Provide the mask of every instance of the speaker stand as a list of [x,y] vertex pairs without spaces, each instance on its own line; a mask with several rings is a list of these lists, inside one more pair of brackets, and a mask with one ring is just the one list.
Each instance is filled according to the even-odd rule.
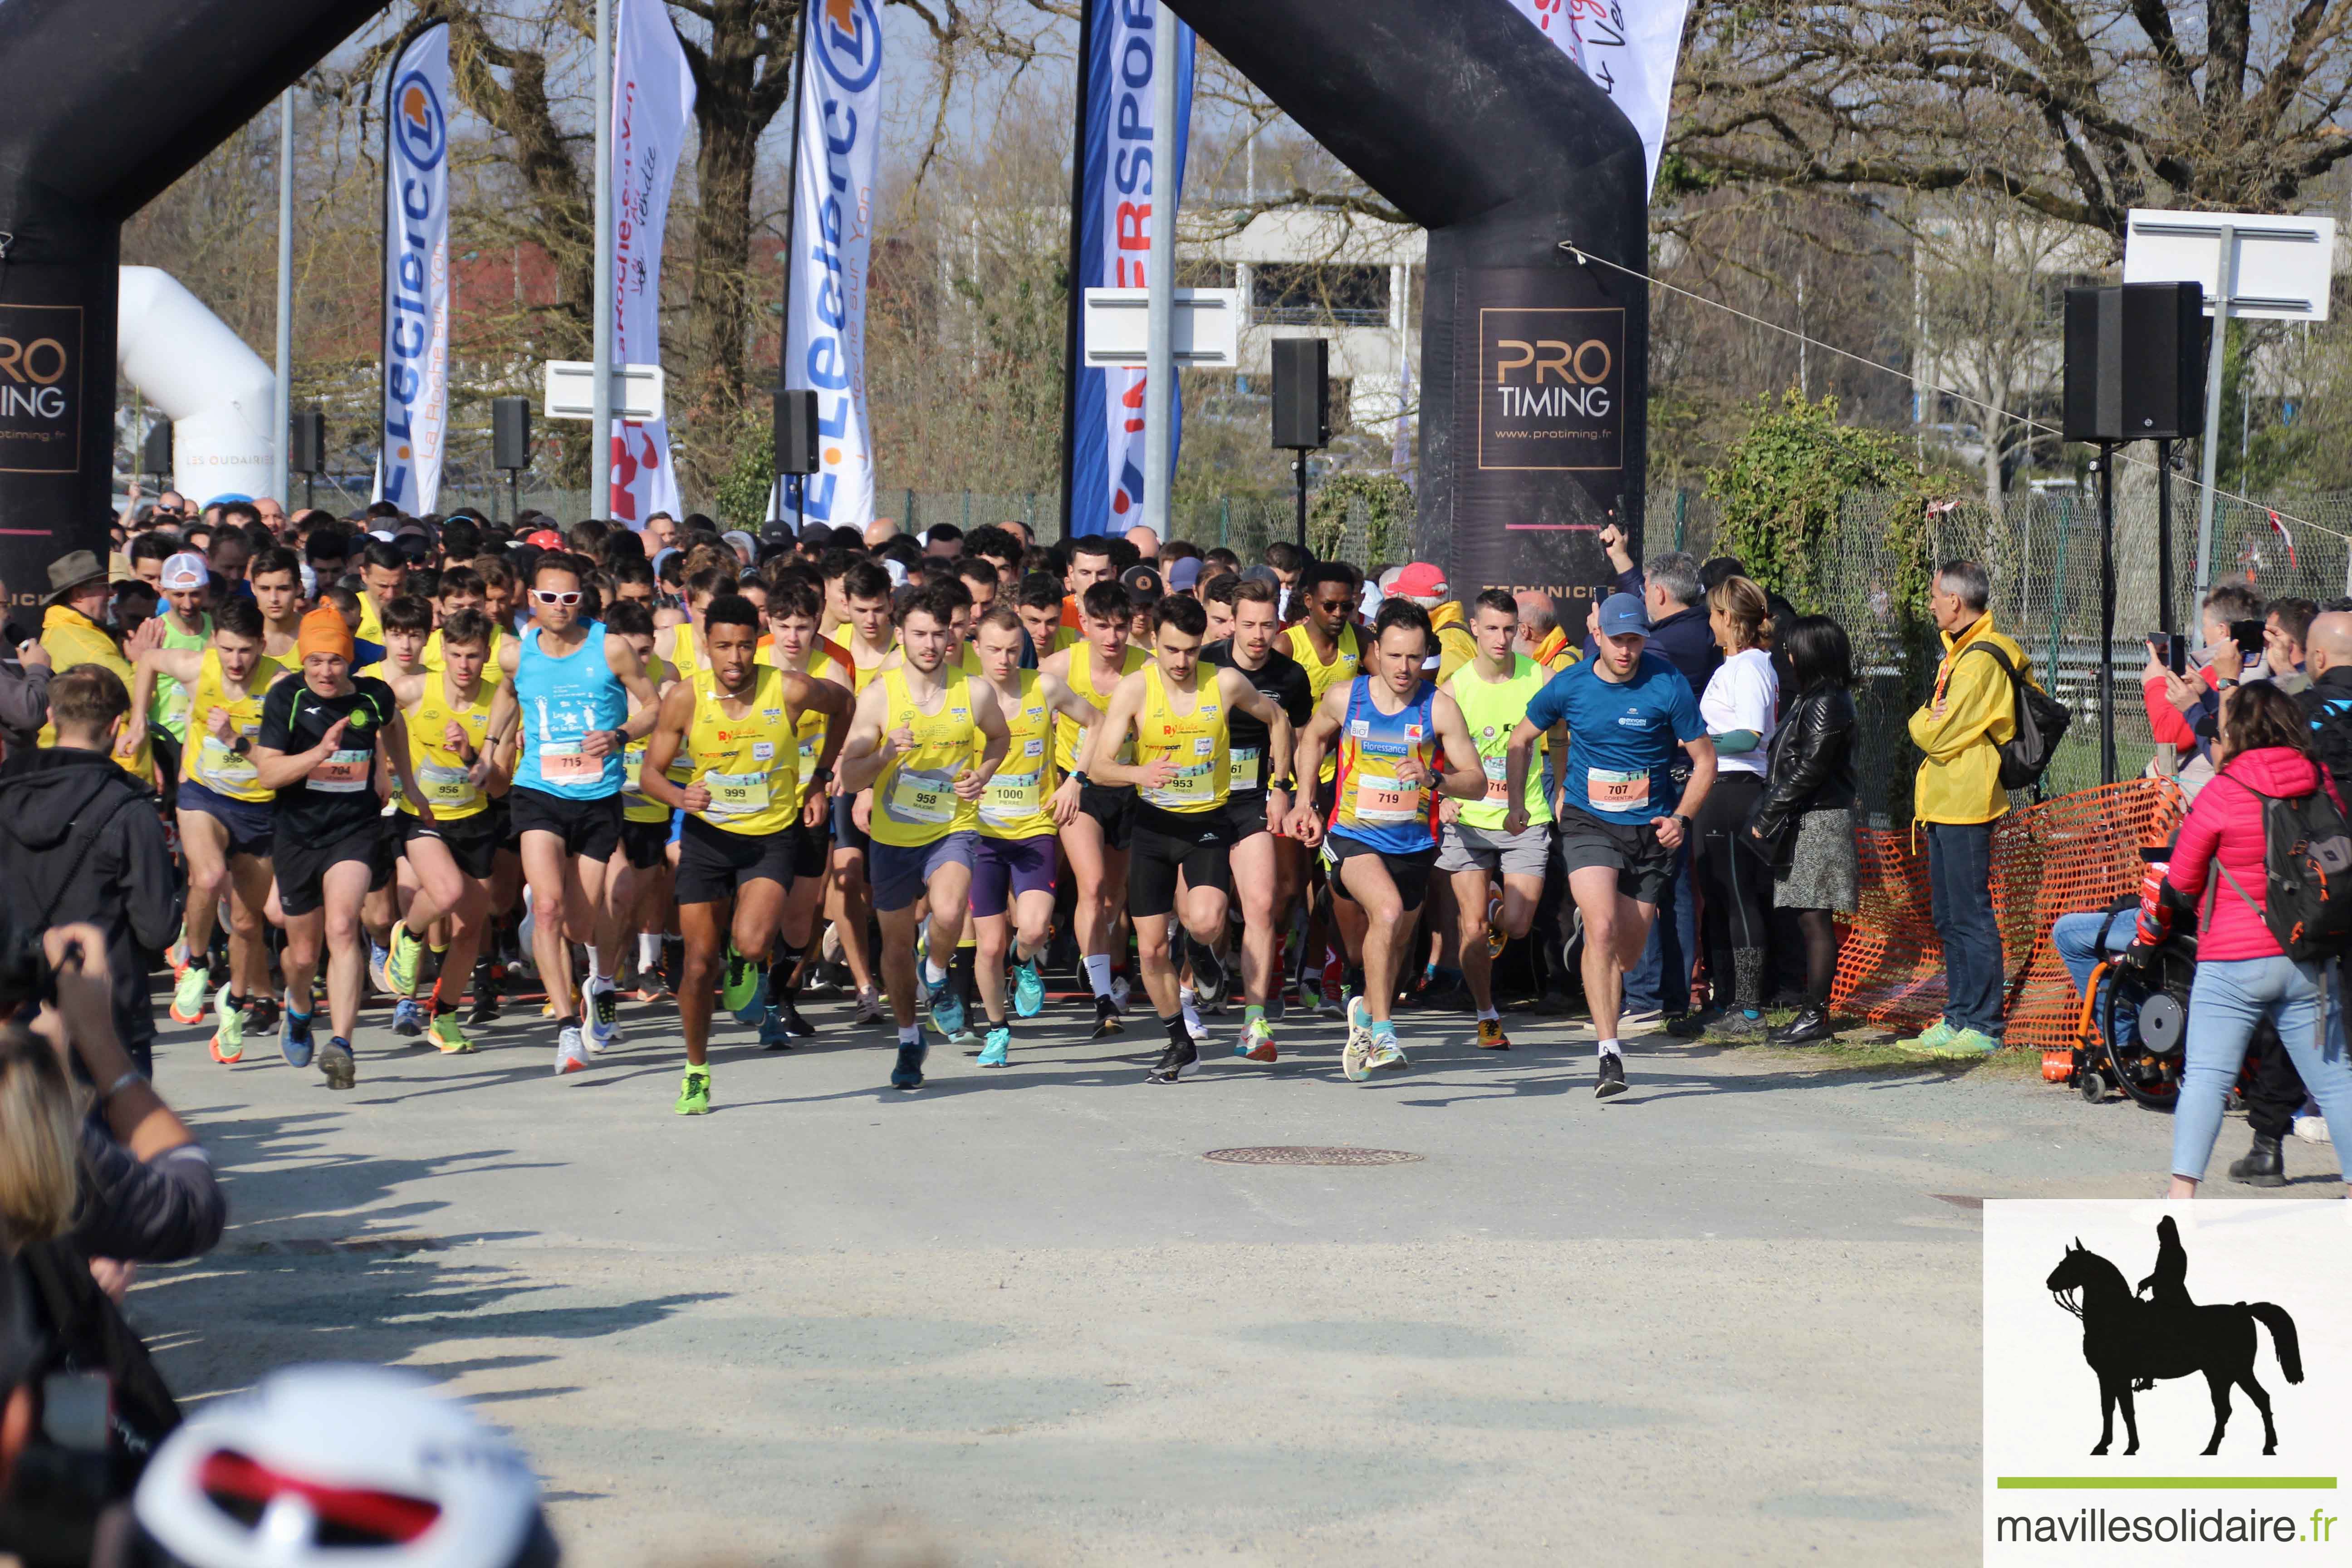
[[[2117,781],[2118,769],[2115,729],[2114,633],[2116,591],[2114,555],[2114,492],[2113,488],[2114,442],[2101,441],[2099,462],[2101,537],[2101,635],[2098,667],[2098,689],[2101,721],[2101,784],[2112,784]],[[2051,671],[2051,679],[2054,685],[2057,671]]]
[[1296,544],[1303,555],[1307,552],[1307,471],[1306,466],[1306,448],[1293,448],[1296,486]]

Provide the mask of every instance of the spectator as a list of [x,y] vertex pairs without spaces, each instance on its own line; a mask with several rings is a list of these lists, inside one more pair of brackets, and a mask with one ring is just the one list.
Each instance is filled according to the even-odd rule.
[[274,498],[261,497],[253,503],[257,519],[274,538],[283,537],[288,525],[288,516],[281,503]]
[[152,791],[111,763],[128,711],[130,691],[109,668],[87,665],[58,673],[48,688],[55,743],[25,759],[0,779],[0,870],[12,892],[12,910],[22,924],[37,930],[58,923],[86,921],[104,933],[106,965],[114,977],[115,1031],[143,1073],[151,1071],[154,1030],[144,953],[163,952],[177,934],[180,918],[177,879]]
[[1914,817],[1927,828],[1932,918],[1945,951],[1948,1000],[1942,1018],[1906,1046],[1932,1056],[1963,1058],[1990,1055],[2002,1041],[2003,952],[1990,893],[1991,826],[2011,806],[2000,782],[1999,745],[2014,737],[2014,696],[2004,659],[2021,679],[2030,679],[2030,662],[2020,646],[1996,629],[1989,612],[1990,580],[1980,563],[1956,560],[1943,563],[1931,588],[1929,607],[1945,646],[1930,700],[1909,718],[1909,738],[1924,754],[1915,782]]
[[2171,672],[2153,653],[2143,671],[2144,701],[2155,742],[2172,750],[2168,764],[2191,797],[2211,775],[2210,747],[2220,692],[2240,680],[2247,653],[2233,636],[2232,625],[2262,618],[2261,600],[2243,584],[2222,584],[2210,590],[2200,611],[2200,667],[2188,676]]
[[890,541],[900,536],[902,531],[895,520],[877,516],[863,529],[862,546],[870,552],[876,552]]
[[[0,763],[12,763],[37,747],[39,733],[47,721],[47,689],[52,672],[49,657],[38,641],[11,619],[0,633]],[[5,586],[0,584],[0,605],[8,602]]]
[[1518,622],[1518,648],[1553,674],[1577,661],[1580,655],[1559,623],[1552,595],[1541,590],[1528,589],[1517,594]]
[[1261,554],[1261,563],[1274,572],[1277,579],[1279,601],[1277,615],[1286,626],[1297,618],[1290,613],[1295,606],[1303,609],[1297,591],[1299,578],[1307,564],[1304,553],[1298,546],[1287,541],[1276,541],[1266,545]]
[[[60,673],[84,664],[100,664],[114,673],[128,692],[134,658],[148,648],[161,646],[163,628],[151,616],[133,635],[121,643],[106,626],[113,594],[105,571],[92,552],[77,551],[51,563],[47,570],[51,592],[44,606],[40,641],[53,668]],[[142,782],[152,782],[152,753],[144,745],[122,765]],[[53,744],[53,731],[43,731],[41,744]]]
[[1835,914],[1857,911],[1860,873],[1855,837],[1857,793],[1853,747],[1858,727],[1849,638],[1842,626],[1827,616],[1810,616],[1787,622],[1786,649],[1795,697],[1785,706],[1769,749],[1764,793],[1748,820],[1748,832],[1774,870],[1773,907],[1794,915],[1803,940],[1806,968],[1805,1005],[1797,1017],[1769,1037],[1776,1045],[1803,1045],[1828,1038],[1833,1034],[1828,1010],[1839,948]]
[[2316,602],[2306,598],[2283,597],[2272,600],[2265,611],[2264,662],[2272,681],[2292,696],[2307,689],[2311,679],[2305,669],[2308,626],[2320,611]]
[[1767,948],[1766,867],[1743,844],[1749,813],[1764,794],[1768,743],[1774,733],[1779,700],[1767,602],[1762,588],[1742,576],[1718,583],[1706,595],[1709,623],[1724,658],[1700,698],[1699,711],[1716,748],[1719,769],[1692,826],[1699,839],[1695,865],[1705,908],[1704,924],[1713,994],[1711,1008],[1685,1019],[1674,1032],[1694,1036],[1710,1030],[1734,1036],[1761,1036]]
[[1387,587],[1388,595],[1411,600],[1428,614],[1438,647],[1423,668],[1442,686],[1476,653],[1476,644],[1465,622],[1461,604],[1453,595],[1444,573],[1432,563],[1416,562],[1402,566]]
[[1134,558],[1121,563],[1122,573],[1139,563],[1156,566],[1162,543],[1157,531],[1147,524],[1139,523],[1129,526],[1124,532],[1123,539],[1136,552]]
[[656,511],[648,517],[642,531],[643,537],[648,558],[663,550],[675,547],[677,543],[677,531],[676,521],[666,511]]

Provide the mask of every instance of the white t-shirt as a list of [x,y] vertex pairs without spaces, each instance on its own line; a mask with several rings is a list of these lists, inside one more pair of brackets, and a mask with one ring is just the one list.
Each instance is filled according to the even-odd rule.
[[1752,752],[1718,756],[1718,771],[1761,774],[1766,772],[1767,747],[1776,723],[1778,681],[1769,652],[1752,647],[1725,660],[1711,678],[1700,702],[1701,716],[1710,735],[1739,731],[1755,731],[1761,739]]

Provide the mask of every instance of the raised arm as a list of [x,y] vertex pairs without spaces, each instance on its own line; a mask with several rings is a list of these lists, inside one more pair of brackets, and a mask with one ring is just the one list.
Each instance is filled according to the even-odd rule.
[[840,777],[844,792],[853,794],[872,786],[896,754],[896,747],[883,732],[887,714],[887,691],[878,680],[859,695],[848,734],[845,739],[839,753]]

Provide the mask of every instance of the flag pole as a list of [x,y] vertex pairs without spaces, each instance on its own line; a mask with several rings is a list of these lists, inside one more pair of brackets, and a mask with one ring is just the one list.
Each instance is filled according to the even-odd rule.
[[1083,215],[1092,47],[1096,0],[1081,0],[1076,81],[1076,105],[1072,163],[1066,306],[1064,415],[1061,450],[1062,484],[1061,538],[1066,542],[1073,534],[1077,406],[1083,366]]

